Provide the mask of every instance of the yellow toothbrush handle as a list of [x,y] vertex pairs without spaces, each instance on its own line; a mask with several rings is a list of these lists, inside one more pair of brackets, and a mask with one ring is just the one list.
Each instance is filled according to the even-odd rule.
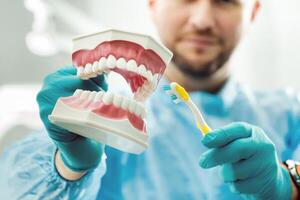
[[[200,131],[201,131],[204,136],[208,134],[211,130],[212,131],[208,125],[205,122],[203,118],[201,113],[197,107],[192,101],[189,96],[188,92],[181,86],[178,83],[174,82],[170,84],[174,87],[175,87],[176,92],[182,101],[184,101],[188,106],[192,112],[197,122],[197,126]],[[200,120],[203,123],[199,123]]]
[[212,131],[210,127],[209,126],[205,124],[206,125],[202,125],[199,123],[197,123],[197,126],[200,131],[201,131],[204,136],[206,135],[211,131]]

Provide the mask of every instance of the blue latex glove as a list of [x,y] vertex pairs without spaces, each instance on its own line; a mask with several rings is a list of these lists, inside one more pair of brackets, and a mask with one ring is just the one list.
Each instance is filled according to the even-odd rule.
[[58,98],[73,95],[76,89],[80,89],[98,91],[101,89],[107,90],[107,85],[105,81],[105,77],[103,75],[89,80],[82,80],[76,76],[76,69],[73,67],[67,67],[62,69],[61,69],[54,73],[47,76],[44,80],[43,87],[37,96],[37,100],[40,111],[40,117],[44,124],[44,125],[47,130],[50,137],[54,142],[60,151],[61,156],[63,161],[66,166],[74,171],[85,171],[96,167],[100,162],[104,146],[96,141],[74,134],[51,123],[48,118],[52,111]]
[[220,166],[220,174],[225,183],[229,184],[232,191],[240,194],[247,199],[277,200],[291,200],[292,190],[291,182],[288,171],[283,167],[281,165],[277,157],[275,147],[271,140],[267,136],[262,129],[245,123],[233,123],[229,125],[211,132],[202,139],[202,144],[211,149],[201,155],[199,164],[203,168],[211,168],[216,166]]

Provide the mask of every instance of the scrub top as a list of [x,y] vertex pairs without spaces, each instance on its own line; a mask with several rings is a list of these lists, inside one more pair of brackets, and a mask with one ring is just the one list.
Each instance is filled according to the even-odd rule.
[[[147,120],[147,127],[149,135],[149,148],[140,155],[128,154],[106,146],[105,153],[99,166],[89,172],[78,181],[68,181],[62,178],[55,169],[53,159],[56,149],[45,131],[41,133],[35,133],[7,149],[0,159],[0,199],[67,199],[142,200],[191,200],[195,199],[214,200],[243,199],[240,195],[232,193],[227,185],[223,183],[219,175],[219,168],[205,169],[200,168],[198,164],[200,155],[207,150],[201,143],[201,134],[195,124],[192,114],[184,103],[175,105],[168,95],[164,94],[162,87],[167,81],[162,79],[156,91],[146,103],[148,113]],[[298,146],[300,139],[300,94],[291,89],[263,92],[252,90],[231,78],[217,94],[212,94],[200,91],[189,93],[192,99],[202,112],[204,117],[212,129],[219,128],[232,122],[243,121],[261,127],[275,144],[279,158],[283,160],[289,159],[300,160],[300,150]]]

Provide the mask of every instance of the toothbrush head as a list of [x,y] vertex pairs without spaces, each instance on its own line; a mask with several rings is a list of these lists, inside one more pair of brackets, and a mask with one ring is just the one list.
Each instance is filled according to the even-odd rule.
[[170,96],[174,103],[179,103],[183,101],[185,102],[189,100],[189,95],[184,88],[177,83],[175,82],[173,82],[169,85],[167,85],[163,86],[164,91],[165,89],[166,94],[170,95]]
[[171,84],[163,86],[164,91],[165,89],[166,94],[170,95],[170,96],[173,101],[173,102],[177,104],[181,102],[185,102],[188,106],[189,108],[192,112],[196,121],[197,126],[198,128],[202,133],[204,135],[208,134],[212,129],[208,126],[203,117],[201,112],[200,111],[192,101],[189,96],[189,95],[185,89],[177,83],[176,82],[172,82]]

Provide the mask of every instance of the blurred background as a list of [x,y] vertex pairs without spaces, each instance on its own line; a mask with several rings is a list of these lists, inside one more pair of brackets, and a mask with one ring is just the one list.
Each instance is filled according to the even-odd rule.
[[[1,100],[0,110],[0,153],[4,146],[23,136],[29,131],[41,128],[41,124],[39,120],[35,97],[44,76],[60,67],[71,63],[71,53],[72,45],[71,40],[74,36],[100,30],[108,27],[119,28],[130,31],[145,33],[155,36],[155,31],[149,19],[147,9],[146,0],[89,0],[85,1],[75,0],[34,0],[12,1],[5,0],[1,2],[0,22],[1,26],[0,36],[0,96]],[[300,12],[300,0],[294,0],[284,1],[280,0],[264,0],[262,10],[257,20],[237,50],[232,60],[231,68],[234,74],[239,80],[258,89],[270,90],[285,87],[292,87],[300,89],[300,58],[299,54],[300,44]]]

